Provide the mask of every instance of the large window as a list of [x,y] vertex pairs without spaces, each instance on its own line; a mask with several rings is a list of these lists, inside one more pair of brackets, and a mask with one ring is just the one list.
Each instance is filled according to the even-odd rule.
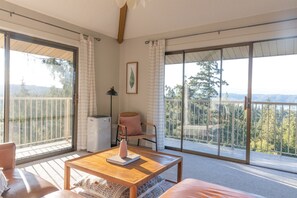
[[[296,172],[296,167],[292,164],[297,164],[297,133],[297,86],[296,88],[297,80],[296,76],[297,70],[297,38],[290,38],[288,39],[274,40],[254,43],[253,60],[253,81],[252,85],[253,91],[252,97],[251,138],[251,163],[263,166],[268,166],[272,168],[277,168],[282,165],[282,169]],[[258,157],[263,153],[268,153],[270,157]],[[275,164],[275,158],[279,160]]]
[[241,160],[245,160],[246,156],[245,150],[246,146],[246,130],[242,130],[242,126],[247,124],[244,118],[244,99],[247,94],[248,76],[248,58],[249,46],[241,46],[239,47],[234,47],[211,50],[192,51],[167,55],[166,58],[166,77],[166,90],[165,94],[166,100],[166,138],[165,145],[169,147],[221,156]]
[[[21,160],[29,157],[42,155],[58,151],[59,152],[73,149],[74,119],[74,115],[75,109],[73,97],[75,94],[75,75],[76,58],[77,49],[73,47],[37,39],[18,34],[10,33],[9,36],[8,47],[9,55],[5,59],[10,57],[8,62],[9,76],[5,76],[5,82],[9,82],[9,96],[4,97],[9,101],[3,99],[4,94],[3,89],[4,83],[4,77],[1,71],[1,87],[0,92],[1,96],[0,113],[0,137],[6,136],[8,140],[16,143],[17,147],[16,159]],[[8,119],[8,131],[3,130],[4,127],[3,118]],[[3,103],[9,107],[9,112],[3,113]]]
[[295,76],[297,69],[297,38],[288,38],[219,47],[203,49],[167,52],[166,56],[165,69],[166,130],[165,139],[165,146],[186,151],[200,153],[234,161],[248,162],[248,163],[296,172],[295,168],[289,164],[297,163],[297,130],[296,126],[297,114],[297,91],[296,87],[297,81]]

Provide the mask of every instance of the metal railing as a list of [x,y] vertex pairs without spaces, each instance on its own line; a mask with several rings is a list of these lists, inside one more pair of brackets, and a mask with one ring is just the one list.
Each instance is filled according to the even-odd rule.
[[[72,122],[72,98],[60,97],[11,97],[10,100],[9,125],[9,140],[15,142],[18,148],[36,145],[58,141],[65,140],[71,140]],[[3,128],[3,121],[0,121],[0,128]]]
[[[218,101],[211,101],[211,102],[199,100],[188,100],[184,110],[184,125],[182,127],[181,114],[182,104],[181,100],[175,99],[166,99],[166,137],[180,139],[183,127],[183,139],[188,141],[205,143],[210,144],[219,144],[226,147],[246,149],[246,115],[243,101],[222,101],[220,106]],[[251,131],[251,150],[261,152],[284,155],[297,156],[297,103],[254,102],[251,107],[252,108]]]

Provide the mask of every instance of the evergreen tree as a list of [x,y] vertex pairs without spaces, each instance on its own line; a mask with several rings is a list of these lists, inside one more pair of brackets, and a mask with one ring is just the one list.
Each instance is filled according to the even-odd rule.
[[251,135],[251,148],[256,151],[265,152],[271,152],[275,150],[274,142],[274,138],[273,134],[278,132],[278,128],[279,127],[275,126],[276,122],[276,110],[273,108],[268,104],[269,105],[264,105],[262,110],[261,116],[257,124],[256,131],[252,134]]
[[[192,108],[199,109],[201,115],[208,115],[202,118],[206,126],[206,141],[209,142],[209,126],[213,124],[219,124],[217,119],[218,115],[218,110],[211,110],[211,99],[218,96],[220,87],[224,85],[229,85],[226,81],[221,79],[221,71],[218,65],[217,61],[206,60],[204,61],[196,62],[199,67],[199,72],[194,76],[189,77],[188,90],[188,98],[196,100]],[[195,116],[197,120],[201,119]],[[196,122],[194,119],[194,123]],[[195,115],[190,115],[193,116]]]
[[29,90],[27,89],[25,84],[24,79],[22,79],[19,93],[15,94],[17,95],[15,96],[22,97],[30,96]]
[[181,118],[180,118],[182,107],[181,101],[182,97],[182,87],[181,85],[177,85],[173,88],[169,87],[170,86],[165,86],[165,94],[166,102],[165,106],[166,110],[166,136],[169,137],[176,137],[180,136],[181,124]]
[[189,77],[189,97],[197,99],[210,101],[210,99],[218,96],[218,92],[220,87],[224,85],[228,85],[229,84],[225,81],[220,79],[220,70],[218,67],[218,63],[215,61],[201,61],[196,64],[199,66],[200,70],[196,75],[197,76],[193,76]]
[[295,153],[296,141],[297,143],[296,134],[296,117],[295,113],[291,112],[290,113],[288,112],[286,117],[284,119],[282,125],[282,134],[283,132],[282,141],[282,151],[284,152],[291,153]]

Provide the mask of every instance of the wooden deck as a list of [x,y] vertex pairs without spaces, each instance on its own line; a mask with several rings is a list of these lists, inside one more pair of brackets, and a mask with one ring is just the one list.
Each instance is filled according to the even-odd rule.
[[[286,156],[263,153],[251,151],[251,158],[250,162],[251,164],[280,170],[297,173],[297,157],[290,157]],[[16,152],[16,156],[17,160],[37,156],[51,152],[59,151],[64,150],[71,148],[71,141],[67,141],[63,140],[65,141],[61,141],[34,146],[23,148],[18,148]],[[215,145],[199,143],[185,140],[183,144],[183,148],[187,150],[196,151],[216,155],[218,155],[217,147]],[[220,151],[221,156],[227,157],[244,160],[246,153],[244,149],[232,149],[229,147],[225,147],[221,146]],[[180,140],[175,139],[171,138],[165,138],[165,145],[168,146],[178,148],[180,147]]]
[[16,155],[16,159],[19,160],[26,158],[35,157],[33,156],[38,156],[49,153],[57,151],[65,150],[71,148],[72,145],[71,140],[67,141],[65,140],[60,141],[55,142],[40,144],[40,145],[24,147],[25,148],[18,148],[17,146]]
[[[270,154],[251,151],[250,156],[250,164],[260,166],[281,170],[291,172],[297,173],[297,157],[291,157],[279,155]],[[216,155],[218,155],[218,147],[214,145],[210,144],[206,144],[197,142],[188,141],[184,140],[183,144],[183,148],[187,150],[195,151],[200,152]],[[232,149],[229,147],[220,146],[220,155],[226,157],[238,159],[245,160],[246,153],[244,149]],[[165,138],[165,146],[175,147],[176,148],[180,148],[180,140],[171,138]]]

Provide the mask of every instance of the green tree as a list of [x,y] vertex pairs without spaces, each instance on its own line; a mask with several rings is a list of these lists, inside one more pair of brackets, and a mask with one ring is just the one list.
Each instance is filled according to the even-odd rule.
[[209,101],[211,98],[219,96],[218,95],[218,90],[221,86],[226,85],[228,85],[228,83],[220,78],[220,70],[218,66],[218,62],[214,61],[201,61],[196,64],[199,65],[200,71],[194,76],[189,77],[189,82],[188,86],[189,90],[189,96],[192,98]]
[[166,136],[169,137],[175,137],[180,136],[181,122],[181,112],[182,106],[181,102],[182,96],[182,86],[180,85],[176,85],[176,86],[172,88],[168,86],[165,86],[165,94],[166,102],[165,106],[166,110]]
[[275,109],[270,106],[272,105],[266,104],[268,105],[264,105],[262,110],[261,111],[261,116],[257,123],[256,129],[251,135],[251,148],[256,151],[263,152],[271,152],[275,151],[274,140],[274,135],[272,134],[276,134],[279,130],[277,126],[275,125],[276,121],[276,111]]
[[[225,80],[221,79],[221,70],[218,65],[218,61],[205,60],[207,61],[200,61],[196,63],[199,67],[199,72],[194,76],[189,77],[189,83],[187,84],[188,88],[188,98],[194,99],[196,104],[191,107],[191,114],[193,114],[193,108],[201,110],[201,115],[208,115],[203,118],[203,122],[206,126],[206,141],[209,142],[209,126],[213,124],[217,124],[220,120],[217,120],[218,114],[219,111],[215,109],[211,110],[211,99],[218,96],[220,87],[224,85],[229,85]],[[194,115],[191,115],[197,117],[196,120],[201,119]],[[217,133],[218,135],[218,130]]]
[[295,153],[296,135],[296,117],[295,113],[291,112],[290,113],[288,112],[286,117],[284,119],[282,125],[282,130],[283,134],[282,139],[282,151],[284,152],[291,153]]
[[45,58],[47,59],[43,59],[43,63],[45,63],[51,72],[51,73],[54,78],[59,80],[63,87],[62,91],[59,91],[59,89],[55,87],[51,87],[50,92],[49,90],[49,95],[56,96],[64,96],[68,97],[72,96],[73,90],[73,77],[74,71],[73,66],[73,62],[68,60],[53,58]]

